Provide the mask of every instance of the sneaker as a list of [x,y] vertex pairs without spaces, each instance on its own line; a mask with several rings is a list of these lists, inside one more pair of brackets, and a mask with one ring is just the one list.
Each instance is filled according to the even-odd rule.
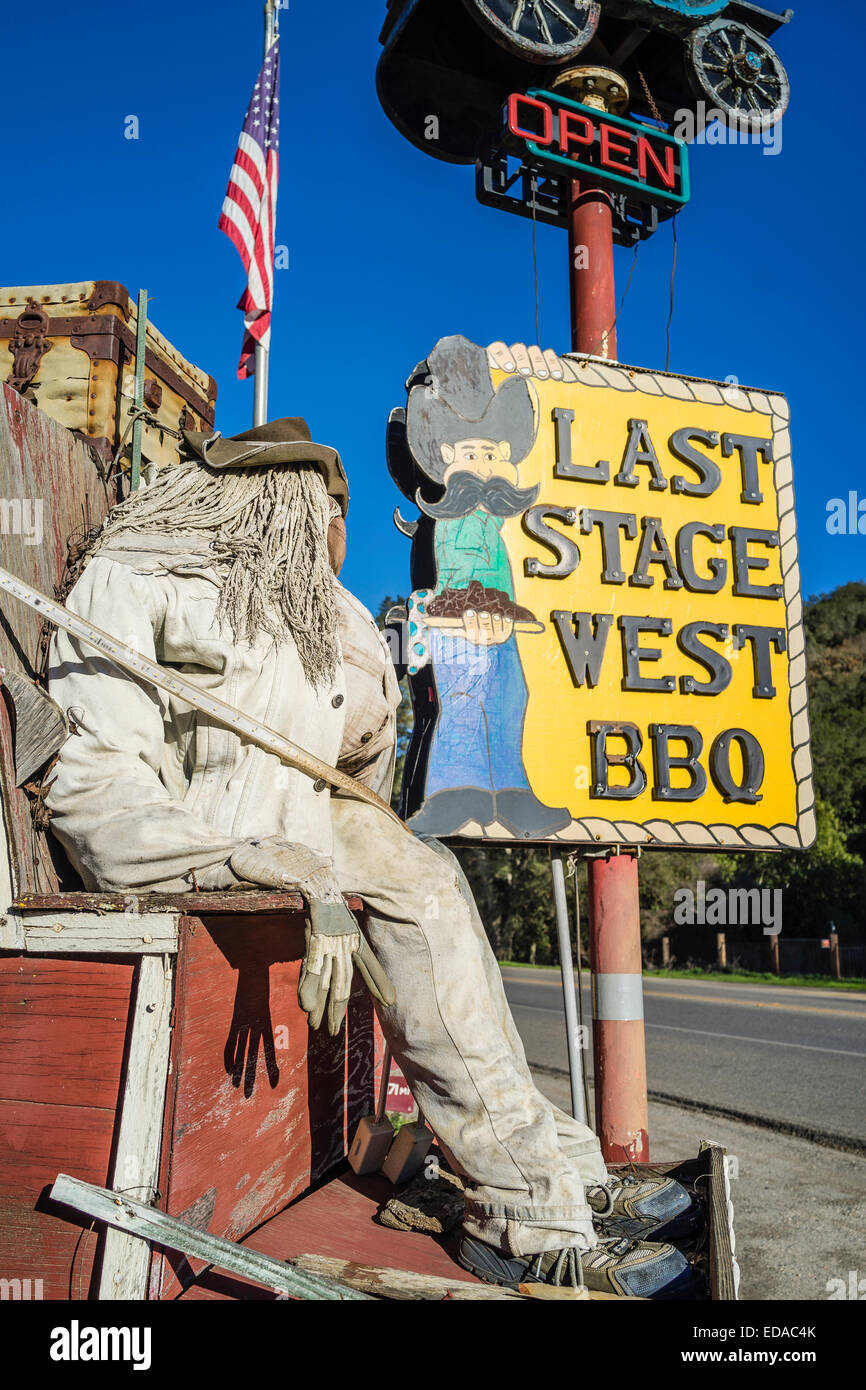
[[458,1254],[460,1264],[483,1281],[516,1289],[522,1284],[537,1282],[562,1286],[587,1287],[590,1291],[616,1296],[666,1299],[686,1296],[694,1283],[691,1268],[683,1255],[669,1244],[653,1244],[626,1238],[601,1238],[595,1249],[587,1250],[571,1247],[534,1256],[520,1257],[507,1255],[474,1237],[464,1236]]
[[628,1173],[621,1175],[611,1175],[604,1184],[588,1184],[585,1189],[586,1200],[598,1221],[629,1219],[646,1223],[651,1222],[657,1226],[666,1224],[696,1208],[692,1198],[684,1187],[672,1178],[644,1178],[635,1174]]

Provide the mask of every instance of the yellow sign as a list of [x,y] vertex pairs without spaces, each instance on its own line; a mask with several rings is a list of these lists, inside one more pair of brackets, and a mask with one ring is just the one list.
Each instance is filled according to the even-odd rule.
[[[491,405],[483,412],[442,364],[459,338],[441,342],[435,372],[408,412],[408,445],[421,471],[446,490],[439,500],[417,489],[423,522],[415,536],[417,572],[427,526],[437,580],[415,588],[410,610],[417,660],[410,659],[414,689],[431,684],[439,721],[425,730],[426,754],[408,762],[422,771],[407,791],[419,830],[481,838],[742,848],[806,847],[815,837],[803,632],[787,401],[777,394],[575,358],[560,359],[564,380],[491,371]],[[533,405],[529,436],[521,412],[518,386]]]

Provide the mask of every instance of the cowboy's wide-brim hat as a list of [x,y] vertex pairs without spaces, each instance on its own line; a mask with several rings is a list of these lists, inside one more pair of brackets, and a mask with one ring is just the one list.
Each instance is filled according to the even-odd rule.
[[441,444],[454,445],[466,439],[488,439],[495,442],[507,440],[511,447],[511,462],[517,466],[533,448],[537,429],[529,384],[521,378],[509,378],[488,395],[486,406],[475,418],[469,418],[453,408],[449,402],[427,386],[416,386],[410,391],[407,414],[407,434],[410,451],[425,474],[436,482],[441,482],[446,466],[441,451]]
[[243,467],[310,465],[317,466],[324,479],[328,493],[339,505],[344,517],[348,511],[349,489],[346,473],[339,453],[331,447],[313,442],[306,420],[299,417],[285,417],[225,439],[218,431],[213,433],[182,430],[183,437],[190,451],[209,467],[219,470]]

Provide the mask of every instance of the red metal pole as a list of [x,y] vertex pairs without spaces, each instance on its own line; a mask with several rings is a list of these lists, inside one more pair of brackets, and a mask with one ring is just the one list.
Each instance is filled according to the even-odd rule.
[[610,199],[603,189],[571,183],[571,203],[569,215],[569,239],[572,334],[572,350],[612,359],[617,356],[612,210]]
[[[590,950],[593,990],[596,1125],[604,1158],[611,1162],[646,1162],[649,1158],[647,1089],[642,993],[642,971],[637,858],[629,853],[588,860]],[[616,360],[617,352],[612,206],[604,190],[574,182],[571,187],[569,242],[573,350]]]
[[637,859],[631,852],[588,860],[590,955],[592,978],[596,1127],[606,1162],[647,1162],[649,1158],[647,1087],[642,992],[642,972]]

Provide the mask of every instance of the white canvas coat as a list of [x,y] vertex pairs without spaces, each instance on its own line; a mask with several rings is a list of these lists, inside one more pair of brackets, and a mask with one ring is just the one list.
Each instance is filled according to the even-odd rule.
[[[413,836],[375,808],[331,793],[197,712],[115,668],[101,655],[58,631],[51,649],[50,693],[78,726],[62,750],[47,800],[54,829],[88,888],[187,892],[192,869],[201,890],[231,888],[236,881],[226,861],[237,845],[278,834],[332,857],[340,889],[363,896],[367,938],[396,990],[395,1005],[377,1010],[388,1043],[432,1127],[466,1181],[467,1231],[518,1255],[596,1242],[582,1184],[606,1180],[597,1138],[537,1092],[505,998],[501,975],[463,873],[448,849]],[[217,592],[214,573],[178,539],[150,538],[136,550],[103,550],[89,565],[67,601],[75,612],[332,763],[337,762],[387,798],[393,780],[397,686],[388,650],[367,610],[341,587],[338,591],[341,661],[332,687],[318,692],[307,683],[292,638],[275,647],[267,640],[250,649],[215,626]]]
[[[240,843],[277,834],[332,857],[330,790],[174,698],[117,669],[97,652],[58,630],[50,648],[49,686],[52,697],[73,718],[75,731],[63,747],[46,801],[54,830],[87,888],[188,892],[195,881],[202,890],[229,888],[237,881],[226,861]],[[69,596],[68,607],[151,659],[165,665],[334,766],[342,758],[347,770],[388,793],[393,775],[396,705],[401,697],[387,648],[363,604],[337,586],[342,658],[331,686],[317,690],[307,682],[292,636],[276,645],[266,636],[250,648],[216,623],[217,583],[206,554],[195,554],[186,538],[152,536],[135,539],[136,549],[105,549],[91,561]]]

